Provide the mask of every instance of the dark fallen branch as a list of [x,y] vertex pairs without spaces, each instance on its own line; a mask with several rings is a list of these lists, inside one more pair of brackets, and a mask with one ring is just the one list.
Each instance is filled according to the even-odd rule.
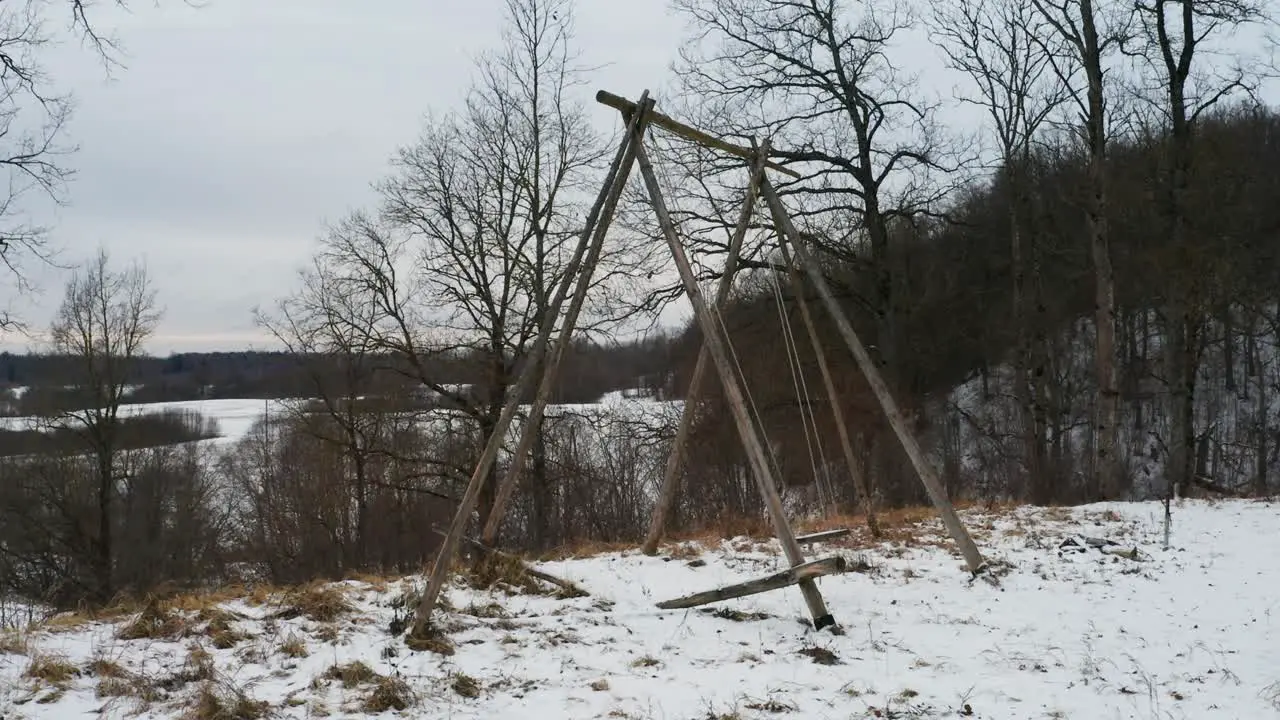
[[780,589],[828,575],[844,572],[847,568],[846,560],[838,555],[804,563],[766,577],[694,594],[688,596],[658,603],[657,607],[661,609],[683,609]]
[[[474,539],[463,536],[462,542],[468,546],[486,555],[512,562],[518,563],[524,573],[530,577],[541,580],[564,590],[570,595],[576,597],[584,597],[590,594],[573,582],[542,571],[535,568],[525,561],[517,557],[490,547]],[[432,530],[438,535],[444,536],[446,532],[438,527],[433,526]]]

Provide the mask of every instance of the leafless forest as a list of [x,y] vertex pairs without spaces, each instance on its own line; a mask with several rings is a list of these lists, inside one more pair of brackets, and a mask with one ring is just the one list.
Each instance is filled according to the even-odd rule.
[[[1264,0],[956,0],[932,5],[895,0],[673,0],[694,28],[657,98],[662,112],[745,145],[768,138],[776,161],[800,175],[775,179],[789,206],[955,500],[1053,504],[1190,495],[1269,495],[1280,491],[1280,112],[1264,102],[1272,6]],[[465,104],[434,115],[399,150],[372,206],[326,228],[288,294],[255,314],[284,348],[289,391],[288,411],[267,417],[234,446],[199,442],[218,433],[198,416],[125,420],[118,409],[164,387],[143,350],[160,317],[146,270],[103,252],[75,272],[49,334],[50,380],[12,401],[39,429],[5,432],[0,462],[0,593],[65,607],[154,590],[258,579],[287,584],[360,572],[417,572],[427,563],[526,359],[619,133],[589,121],[592,74],[577,53],[571,0],[508,0],[502,41],[480,58]],[[694,435],[671,531],[764,528],[762,504],[716,383],[685,396],[701,342],[695,326],[656,328],[655,313],[681,297],[640,183],[625,198],[566,364],[498,537],[503,548],[538,553],[589,542],[637,542],[644,534],[683,402],[696,404]],[[784,480],[784,497],[794,514],[844,513],[925,503],[926,498],[866,383],[826,317],[815,314],[817,343],[808,341],[798,300],[813,292],[783,265],[771,229],[762,222],[744,246],[744,271],[720,314]],[[70,4],[80,32],[96,38],[79,2],[1,5],[0,158],[23,192],[61,193],[67,158],[55,152],[67,108],[49,102],[44,127],[25,137],[12,119],[43,96],[31,58],[45,38],[30,19]],[[668,198],[704,281],[718,278],[745,181],[744,164],[654,132]],[[43,233],[2,208],[0,253],[15,284],[43,254]],[[899,59],[927,42],[944,55],[957,93],[930,97]],[[494,469],[475,522],[483,528],[510,453]],[[837,404],[822,389],[819,352],[835,380]],[[960,130],[948,120],[962,106],[982,125]],[[843,454],[835,415],[847,421],[853,464]],[[598,405],[601,395],[620,390],[641,399]]]

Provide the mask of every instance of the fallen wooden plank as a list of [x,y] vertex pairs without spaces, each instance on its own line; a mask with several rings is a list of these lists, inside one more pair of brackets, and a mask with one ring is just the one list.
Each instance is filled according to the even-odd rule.
[[817,532],[805,535],[797,536],[796,541],[801,545],[821,542],[849,535],[852,531],[848,528]]
[[[503,552],[485,545],[477,540],[463,536],[460,541],[484,554],[520,563],[523,572],[531,577],[541,580],[561,588],[572,595],[582,597],[589,596],[589,593],[573,582],[553,575],[537,569],[518,557]],[[437,534],[442,536],[446,533],[436,526],[431,529]]]
[[819,577],[844,572],[847,566],[846,560],[838,555],[804,563],[766,577],[658,603],[657,607],[661,609],[683,609],[780,589],[806,581],[810,581]]

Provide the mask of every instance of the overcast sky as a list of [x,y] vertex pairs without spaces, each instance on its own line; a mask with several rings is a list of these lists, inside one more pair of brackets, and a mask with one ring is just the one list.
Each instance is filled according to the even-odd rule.
[[[68,138],[81,148],[69,161],[76,171],[68,208],[42,210],[36,220],[50,226],[65,263],[79,262],[104,245],[118,263],[141,258],[148,266],[166,315],[149,351],[158,353],[272,346],[252,320],[252,309],[288,295],[326,222],[374,204],[370,183],[385,175],[393,150],[415,139],[426,111],[455,108],[469,82],[474,55],[498,44],[503,0],[200,0],[198,9],[178,0],[133,0],[127,13],[104,1],[95,7],[96,28],[121,40],[126,66],[107,73],[97,56],[72,38],[41,55],[47,74],[78,99]],[[670,15],[666,0],[577,0],[578,43],[584,63],[600,68],[589,75],[587,94],[601,88],[632,97],[649,87],[660,101],[684,29],[682,20]],[[0,307],[14,310],[36,330],[47,328],[67,278],[66,271],[45,270],[33,276],[44,292],[15,299],[0,289]],[[913,47],[895,50],[895,62],[913,64],[932,93],[948,97],[961,79],[944,72],[936,49],[922,35]],[[590,102],[593,118],[603,132],[618,128],[618,113]],[[952,106],[942,119],[953,128],[977,123],[978,114]],[[0,350],[40,349],[39,340],[0,335]],[[66,26],[65,15],[51,15],[51,28]]]
[[[71,161],[78,175],[70,188],[70,206],[38,219],[52,225],[65,262],[79,261],[104,244],[117,262],[143,258],[151,272],[165,315],[151,352],[267,347],[269,341],[253,326],[251,310],[289,293],[325,222],[373,203],[369,184],[383,175],[394,149],[415,139],[425,112],[453,108],[468,84],[472,56],[498,43],[502,0],[376,0],[205,0],[195,9],[176,0],[136,1],[128,13],[100,4],[94,19],[123,42],[126,67],[107,73],[94,55],[72,39],[42,57],[49,75],[77,97],[69,138],[81,147]],[[630,96],[664,85],[681,33],[681,20],[668,16],[665,0],[583,0],[577,4],[577,29],[584,62],[601,68],[590,75],[590,86]],[[37,273],[44,293],[8,304],[35,328],[45,328],[61,297],[66,272]],[[15,352],[34,346],[33,341],[9,335],[0,345]],[[602,130],[617,122],[616,111],[592,108]]]

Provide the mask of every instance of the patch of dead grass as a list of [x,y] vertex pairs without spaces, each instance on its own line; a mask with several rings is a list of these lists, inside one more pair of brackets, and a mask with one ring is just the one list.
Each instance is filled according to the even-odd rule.
[[412,690],[407,682],[399,678],[387,677],[381,677],[362,703],[362,709],[369,713],[380,713],[388,711],[405,711],[414,704],[415,700]]
[[281,601],[284,606],[279,612],[275,613],[275,617],[283,619],[302,617],[321,623],[330,623],[355,610],[348,600],[342,587],[322,582],[316,582],[286,592]]
[[29,634],[25,632],[16,630],[0,631],[0,654],[27,655],[30,651],[32,643]]
[[450,686],[457,694],[465,698],[472,699],[478,697],[481,691],[480,683],[474,678],[463,673],[458,673],[453,676]]
[[23,674],[25,678],[59,687],[64,688],[80,674],[80,670],[63,655],[50,653],[38,653],[33,656]]
[[412,651],[429,651],[446,657],[454,655],[456,651],[452,642],[443,632],[436,628],[429,626],[421,634],[410,633],[406,638],[406,644]]
[[359,661],[354,661],[344,664],[330,666],[323,675],[326,679],[338,681],[346,688],[351,689],[363,684],[375,681],[380,676],[374,670],[364,663]]
[[183,716],[183,720],[260,720],[268,715],[271,706],[267,702],[254,700],[240,690],[206,681],[197,695],[193,704]]
[[116,637],[121,640],[162,639],[172,639],[184,634],[188,629],[188,623],[181,615],[171,610],[157,599],[152,598],[134,619],[117,630]]
[[281,653],[287,657],[298,659],[309,657],[309,651],[305,639],[296,634],[291,633],[281,644],[279,649]]

